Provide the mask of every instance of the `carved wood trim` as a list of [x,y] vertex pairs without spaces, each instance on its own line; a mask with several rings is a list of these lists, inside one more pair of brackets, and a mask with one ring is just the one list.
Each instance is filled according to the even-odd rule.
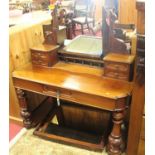
[[121,147],[123,144],[122,136],[121,131],[121,126],[123,122],[124,114],[124,110],[120,111],[117,111],[113,112],[112,116],[113,118],[113,128],[111,133],[108,139],[108,151],[109,155],[121,155]]
[[21,89],[17,88],[16,91],[19,102],[20,110],[21,117],[23,118],[23,125],[27,128],[31,128],[31,122],[32,124],[31,118],[31,114],[28,110],[28,106],[26,97],[26,93]]

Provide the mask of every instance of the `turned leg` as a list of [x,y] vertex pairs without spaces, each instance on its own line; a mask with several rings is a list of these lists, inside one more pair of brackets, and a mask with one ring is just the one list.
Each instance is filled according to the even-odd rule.
[[26,96],[25,92],[21,89],[17,88],[16,91],[19,102],[20,110],[21,117],[23,118],[23,123],[24,127],[29,128],[31,128],[31,123],[32,123],[30,118],[31,116],[31,114],[28,110],[28,105],[26,100]]
[[84,33],[84,28],[82,23],[81,26],[82,36]]
[[108,139],[108,151],[109,155],[121,155],[121,145],[123,144],[121,132],[121,126],[123,122],[124,115],[124,111],[123,110],[121,111],[117,111],[113,112],[113,126],[112,131]]

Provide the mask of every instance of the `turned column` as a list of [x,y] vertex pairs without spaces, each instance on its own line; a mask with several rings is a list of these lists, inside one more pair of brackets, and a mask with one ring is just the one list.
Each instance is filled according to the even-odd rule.
[[124,114],[124,110],[120,110],[122,111],[114,111],[112,115],[113,119],[113,128],[111,133],[108,139],[108,151],[109,155],[121,155],[121,145],[123,144],[121,130],[121,126],[123,122]]
[[26,100],[26,96],[25,92],[21,89],[17,88],[16,91],[19,102],[20,110],[20,114],[23,119],[23,123],[24,127],[29,128],[31,128],[31,122],[32,124],[31,119],[31,114],[28,110],[28,104]]

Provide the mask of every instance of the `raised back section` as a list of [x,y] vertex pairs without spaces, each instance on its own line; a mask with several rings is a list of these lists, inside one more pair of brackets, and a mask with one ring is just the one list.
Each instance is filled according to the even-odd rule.
[[[117,17],[113,10],[111,9],[105,9],[103,6],[102,15],[102,29],[103,47],[103,51],[104,57],[107,53],[111,52],[113,53],[130,54],[130,50],[128,50],[126,42],[125,37],[123,37],[123,28],[127,28],[128,29],[132,28],[133,25],[126,25],[116,24],[117,18]],[[119,32],[119,37],[116,36],[116,32],[120,31]],[[117,31],[116,30],[117,28]]]
[[44,44],[48,44],[57,45],[57,44],[61,45],[63,44],[65,39],[66,39],[66,27],[62,25],[63,21],[63,16],[64,18],[65,14],[64,10],[62,10],[58,12],[58,7],[57,4],[51,14],[52,18],[51,24],[45,25],[43,25],[43,32],[45,40],[44,39]]

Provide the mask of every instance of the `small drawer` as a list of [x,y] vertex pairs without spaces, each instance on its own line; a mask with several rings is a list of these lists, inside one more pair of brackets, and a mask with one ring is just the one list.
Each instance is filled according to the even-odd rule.
[[46,57],[42,57],[32,56],[32,61],[36,61],[49,62],[50,58]]
[[115,71],[107,69],[104,71],[104,76],[105,76],[118,79],[125,80],[129,80],[129,76],[128,73],[125,72]]
[[31,55],[32,63],[32,64],[37,65],[39,65],[45,67],[51,67],[53,63],[54,65],[55,61],[54,63],[55,60],[55,57],[57,56],[53,56],[54,54],[53,52],[53,55],[49,53],[34,52],[33,51]]
[[39,60],[32,60],[32,63],[35,65],[48,66],[48,62],[47,61]]
[[59,47],[60,46],[55,45],[39,44],[37,46],[30,48],[31,54],[31,56],[32,64],[36,65],[40,65],[41,68],[41,66],[44,67],[51,67],[58,62],[58,58],[57,51]]
[[49,57],[50,56],[46,53],[34,52],[32,52],[32,58],[36,59],[40,59],[38,58],[43,59],[48,59]]
[[114,62],[105,62],[105,69],[116,70],[117,71],[128,72],[129,70],[129,65],[127,64],[118,63]]

